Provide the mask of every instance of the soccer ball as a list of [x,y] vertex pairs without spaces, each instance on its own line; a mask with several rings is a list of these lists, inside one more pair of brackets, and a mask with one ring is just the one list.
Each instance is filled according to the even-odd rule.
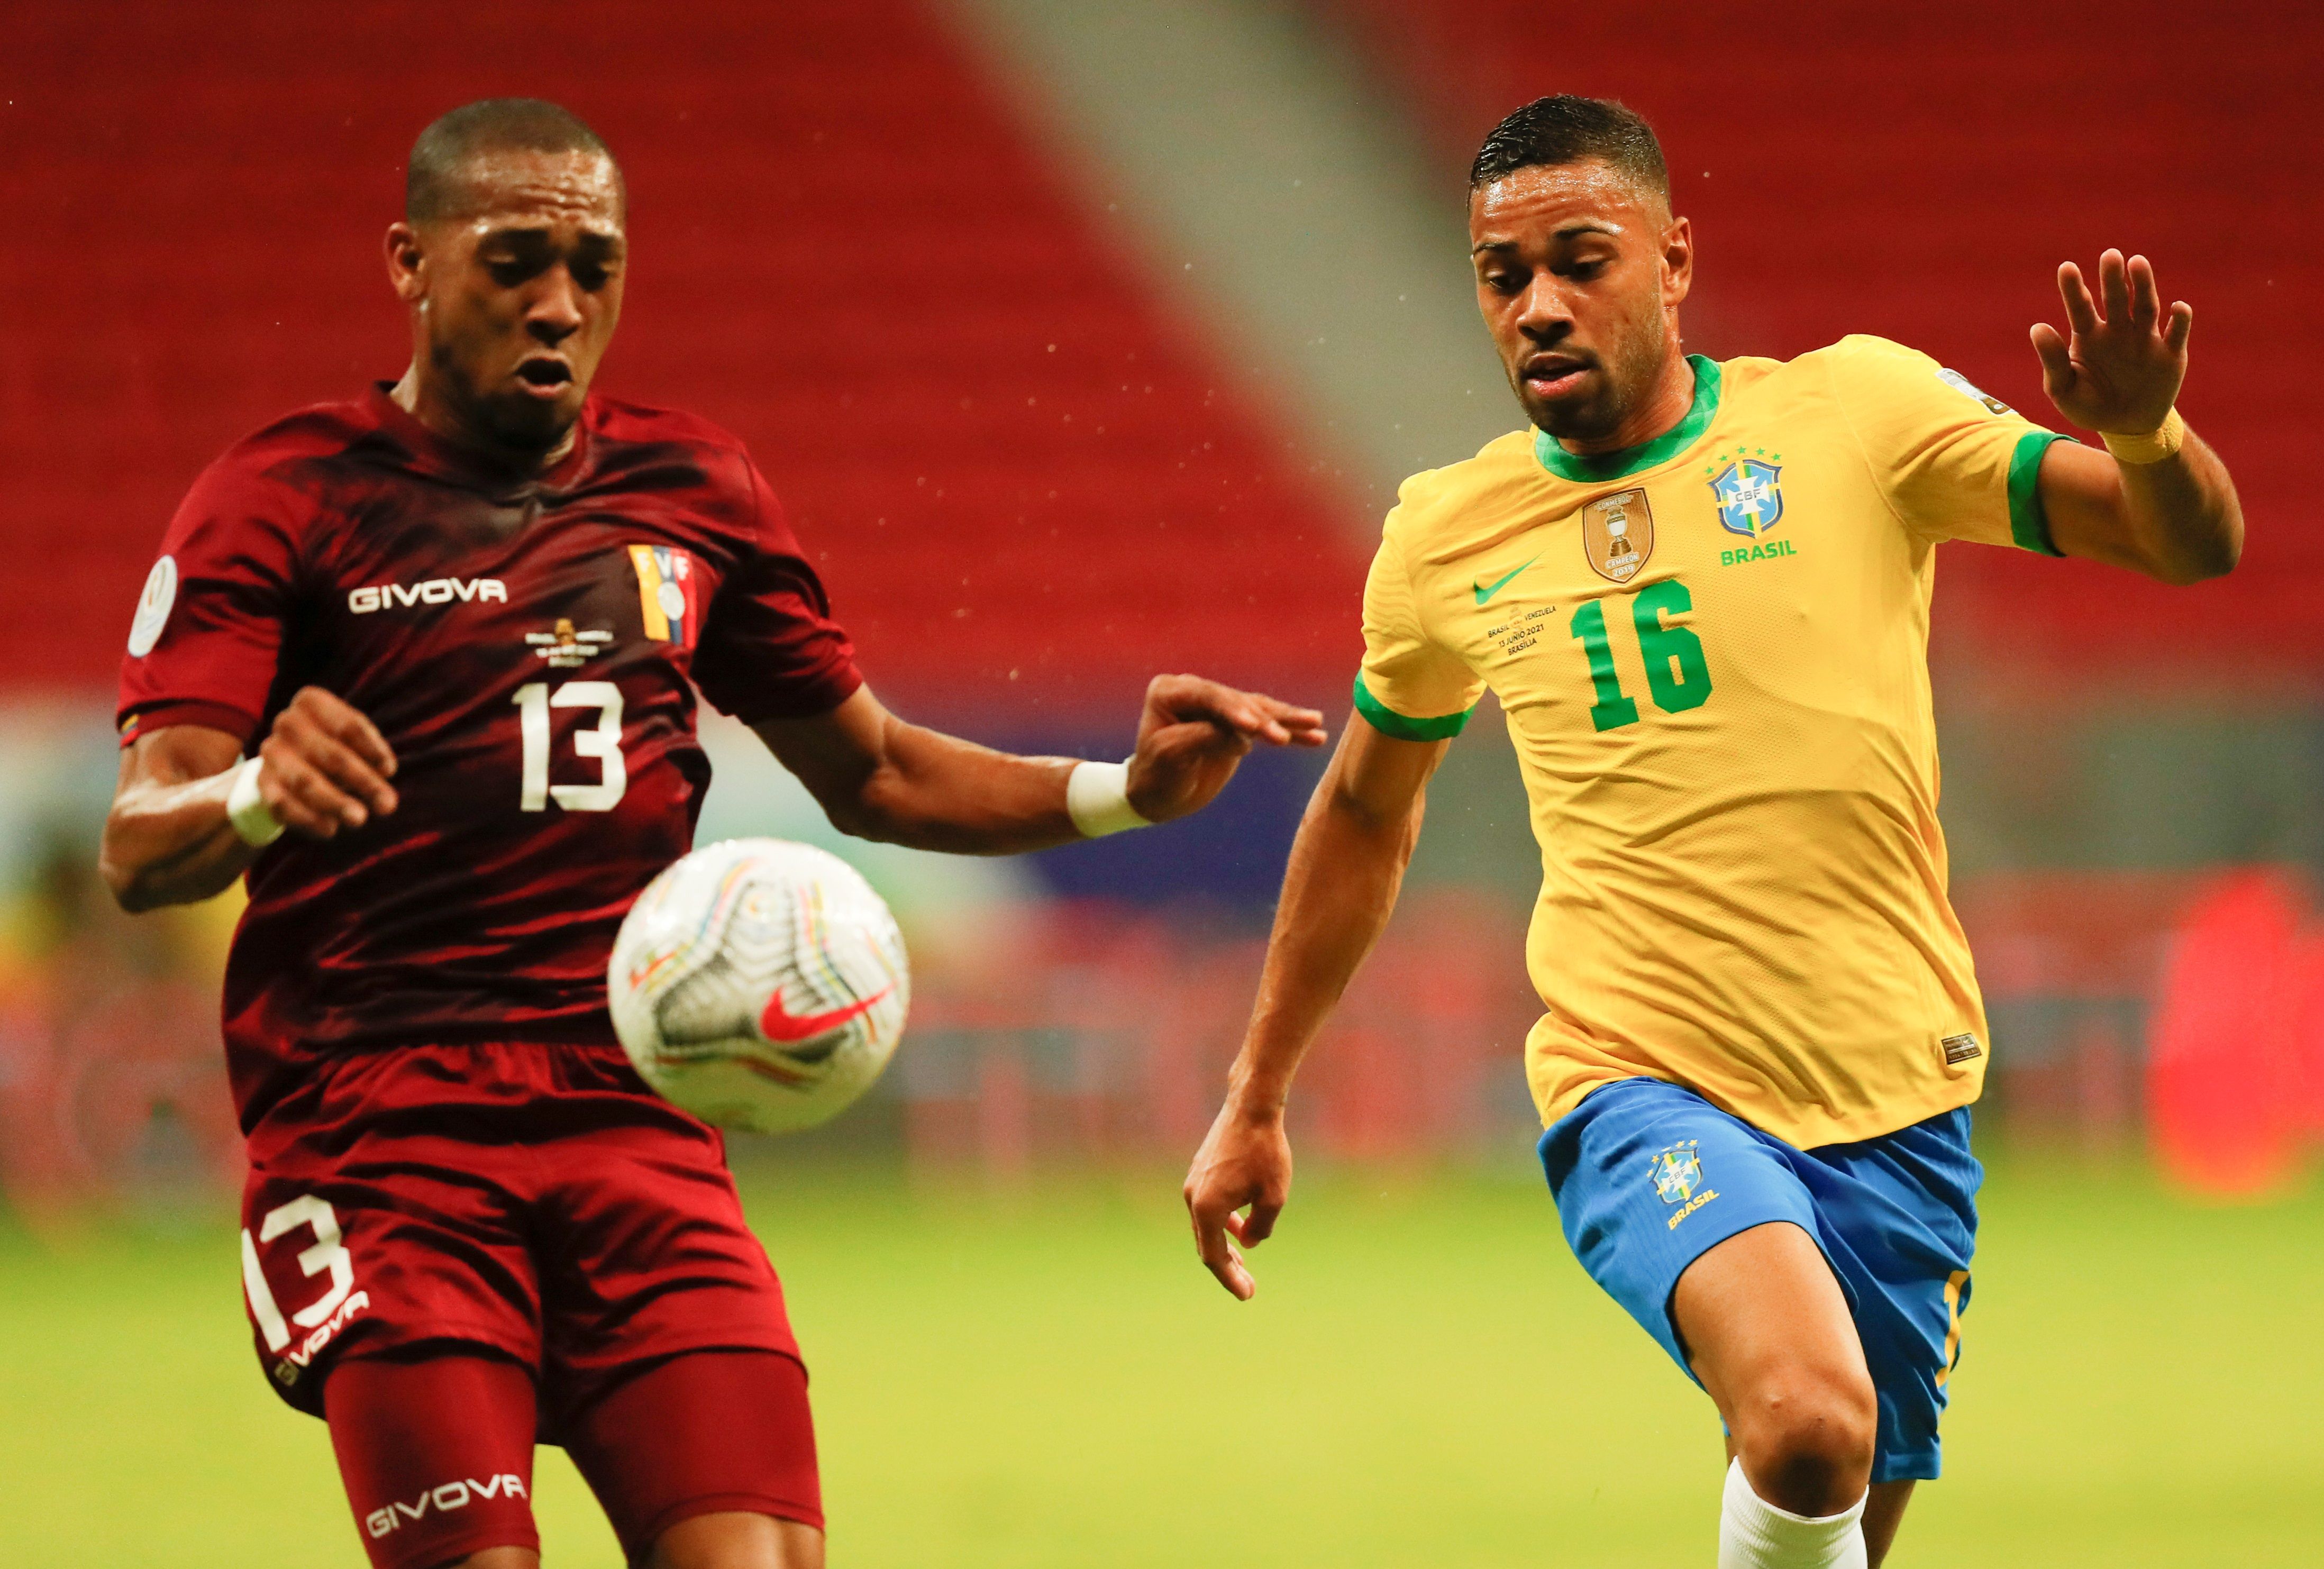
[[770,838],[724,841],[696,850],[663,871],[634,902],[616,938],[609,968],[610,1009],[617,1033],[634,1067],[656,1091],[681,1108],[719,1126],[770,1132],[793,1131],[826,1121],[854,1102],[876,1080],[898,1046],[908,1004],[909,975],[900,934],[886,904],[854,869],[823,849]]

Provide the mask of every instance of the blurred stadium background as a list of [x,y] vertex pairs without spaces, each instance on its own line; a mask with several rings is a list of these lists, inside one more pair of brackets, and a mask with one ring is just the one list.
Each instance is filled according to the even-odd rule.
[[[199,466],[272,414],[399,373],[406,351],[375,258],[411,135],[442,108],[489,94],[556,97],[604,134],[630,173],[635,261],[627,319],[600,385],[700,411],[744,436],[788,504],[890,705],[1000,745],[1119,757],[1147,675],[1187,667],[1346,713],[1360,571],[1399,476],[1464,456],[1518,419],[1473,316],[1460,227],[1466,160],[1500,113],[1549,90],[1619,97],[1655,121],[1702,256],[1685,323],[1693,351],[1788,356],[1857,330],[1913,343],[2043,420],[2026,324],[2056,316],[2055,263],[2136,248],[2198,312],[2186,411],[2236,473],[2252,535],[2238,575],[2190,591],[1973,547],[1944,553],[1934,651],[1957,900],[1977,944],[1997,1044],[1981,1129],[1997,1210],[1956,1429],[1959,1481],[1932,1491],[1899,1562],[2315,1564],[2324,1552],[2324,1424],[2314,1407],[2324,1212],[2310,1177],[2324,1122],[2324,570],[2310,370],[2324,348],[2319,12],[2228,3],[1556,6],[1508,0],[844,0],[183,5],[17,0],[0,23],[0,1466],[56,1507],[0,1523],[2,1559],[44,1557],[132,1475],[147,1499],[91,1563],[352,1562],[320,1434],[273,1411],[243,1359],[226,1199],[239,1174],[216,1034],[215,979],[235,901],[129,922],[93,880],[94,839],[114,775],[110,684],[161,527]],[[1253,1563],[1543,1562],[1701,1553],[1717,1454],[1708,1413],[1571,1267],[1527,1169],[1533,1123],[1516,1060],[1532,1011],[1519,948],[1536,864],[1508,743],[1488,714],[1447,761],[1402,911],[1301,1084],[1301,1149],[1325,1168],[1243,1319],[1207,1299],[1169,1209],[1238,1037],[1283,855],[1316,761],[1256,758],[1217,809],[1190,823],[1010,864],[845,845],[904,918],[920,979],[913,1035],[875,1100],[812,1139],[736,1151],[816,1361],[844,1562],[1162,1563],[1240,1535]],[[705,837],[768,832],[843,847],[745,732],[717,725]],[[567,1477],[549,1500],[563,1562],[613,1562]]]

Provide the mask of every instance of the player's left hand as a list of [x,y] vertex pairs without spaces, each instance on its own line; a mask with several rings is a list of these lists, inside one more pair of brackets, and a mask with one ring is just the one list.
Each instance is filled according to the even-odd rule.
[[1148,688],[1135,752],[1129,762],[1127,791],[1132,808],[1149,822],[1158,823],[1188,815],[1209,803],[1231,778],[1241,757],[1256,743],[1319,747],[1326,738],[1322,714],[1187,674],[1156,677]]
[[2144,434],[2158,429],[2171,411],[2185,374],[2192,311],[2187,302],[2175,300],[2164,315],[2153,268],[2145,257],[2109,249],[2099,259],[2099,289],[2104,316],[2075,263],[2061,263],[2058,276],[2071,336],[2065,338],[2048,322],[2032,327],[2032,342],[2042,362],[2045,391],[2062,416],[2083,429],[2103,433]]

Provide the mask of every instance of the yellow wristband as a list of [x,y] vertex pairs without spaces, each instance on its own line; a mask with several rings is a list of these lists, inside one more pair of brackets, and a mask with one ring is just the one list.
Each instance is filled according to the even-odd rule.
[[2144,465],[2160,462],[2176,454],[2183,445],[2187,429],[2184,420],[2174,407],[2159,428],[2151,432],[2143,434],[2099,433],[2107,448],[2120,463]]

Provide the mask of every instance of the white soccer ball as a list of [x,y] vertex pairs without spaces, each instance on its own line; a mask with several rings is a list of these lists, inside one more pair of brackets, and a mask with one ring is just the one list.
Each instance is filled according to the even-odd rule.
[[909,974],[900,934],[886,904],[853,868],[823,849],[770,838],[724,841],[695,850],[663,871],[634,902],[616,938],[609,968],[610,1008],[618,1036],[641,1076],[670,1102],[715,1125],[768,1132],[791,1131],[823,1123],[853,1103],[878,1077],[897,1048],[908,1007]]

